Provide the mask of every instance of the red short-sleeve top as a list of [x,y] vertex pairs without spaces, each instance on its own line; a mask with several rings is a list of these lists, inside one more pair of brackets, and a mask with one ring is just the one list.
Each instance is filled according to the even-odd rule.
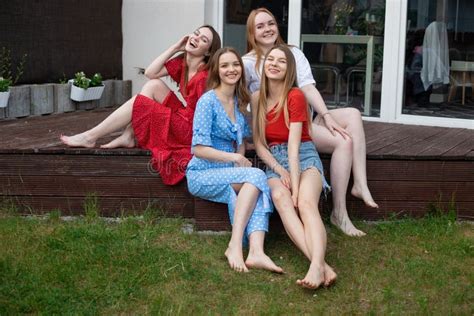
[[[300,89],[296,88],[292,88],[289,92],[287,101],[288,107],[290,125],[293,122],[303,122],[303,127],[302,131],[301,142],[311,141],[308,128],[308,105],[304,95]],[[265,136],[269,146],[280,144],[288,142],[289,134],[289,128],[286,126],[283,111],[279,114],[277,119],[275,120],[276,114],[274,110],[276,106],[267,113],[267,123],[265,131]]]

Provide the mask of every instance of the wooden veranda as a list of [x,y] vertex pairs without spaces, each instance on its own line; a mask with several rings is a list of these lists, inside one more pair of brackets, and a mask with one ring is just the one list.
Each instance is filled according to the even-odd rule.
[[[108,150],[96,148],[92,149],[67,148],[59,142],[59,134],[71,135],[93,126],[109,115],[111,109],[95,110],[0,121],[0,188],[3,199],[15,203],[23,213],[40,214],[60,209],[62,215],[82,215],[85,198],[93,194],[97,196],[102,216],[117,216],[142,213],[147,207],[159,207],[165,215],[194,218],[199,229],[221,230],[229,228],[226,206],[197,199],[189,194],[185,182],[175,186],[165,186],[149,164],[150,157],[148,152],[137,148]],[[375,210],[367,207],[359,200],[347,195],[350,217],[369,220],[385,219],[394,215],[422,216],[433,206],[446,209],[455,208],[459,218],[474,219],[474,130],[450,128],[416,126],[373,122],[365,121],[364,125],[367,139],[367,166],[369,187],[380,208]],[[330,210],[330,199],[322,203],[323,212]],[[322,155],[327,175],[329,155]]]

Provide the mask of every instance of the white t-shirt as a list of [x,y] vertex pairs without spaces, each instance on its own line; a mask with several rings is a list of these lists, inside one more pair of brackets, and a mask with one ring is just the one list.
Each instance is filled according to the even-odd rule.
[[[294,46],[289,47],[295,59],[296,64],[297,80],[297,86],[300,88],[309,84],[314,84],[316,83],[313,77],[310,64],[302,51],[298,48]],[[244,65],[245,73],[247,84],[248,89],[251,94],[260,89],[261,74],[263,67],[263,58],[261,63],[259,72],[258,74],[255,68],[256,62],[256,55],[251,52],[242,57]]]

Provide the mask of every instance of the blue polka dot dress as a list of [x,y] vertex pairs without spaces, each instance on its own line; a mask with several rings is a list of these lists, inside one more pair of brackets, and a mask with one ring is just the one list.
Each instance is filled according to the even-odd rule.
[[[268,231],[268,219],[272,209],[270,192],[265,174],[261,169],[250,167],[234,167],[232,163],[211,161],[194,156],[188,165],[186,173],[188,188],[191,194],[206,200],[228,204],[229,216],[232,224],[237,196],[230,184],[236,183],[251,183],[260,190],[256,206],[249,220],[246,230],[247,236],[256,231]],[[251,133],[242,113],[238,110],[236,98],[235,101],[235,124],[231,121],[213,90],[206,93],[199,99],[194,116],[192,146],[200,145],[209,146],[221,151],[234,152],[242,143],[242,139]]]

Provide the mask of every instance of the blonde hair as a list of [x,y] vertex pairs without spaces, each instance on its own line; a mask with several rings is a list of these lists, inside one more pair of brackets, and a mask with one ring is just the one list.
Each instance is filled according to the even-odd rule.
[[207,86],[208,90],[216,88],[221,85],[221,81],[219,75],[219,61],[221,56],[226,53],[233,53],[237,58],[241,67],[241,76],[237,83],[236,82],[235,94],[237,97],[239,110],[243,113],[245,113],[248,104],[250,100],[250,97],[247,88],[246,82],[243,62],[241,57],[235,49],[231,47],[223,47],[215,52],[211,60],[210,65],[207,81]]
[[[296,86],[296,63],[293,54],[287,45],[276,45],[270,49],[265,56],[264,61],[264,66],[269,54],[274,50],[277,49],[284,53],[287,61],[287,67],[285,76],[283,80],[283,89],[281,89],[278,103],[274,109],[271,110],[275,112],[275,117],[274,121],[283,113],[286,126],[289,128],[289,114],[287,101],[290,90]],[[266,119],[267,115],[269,88],[269,80],[266,75],[264,70],[262,73],[262,77],[257,108],[255,127],[254,133],[256,138],[268,148],[268,145],[265,136],[265,129],[268,122]],[[307,112],[308,122],[308,127],[310,130],[311,123],[309,107]]]
[[[247,19],[246,27],[247,33],[246,31],[247,47],[247,53],[253,50],[256,56],[256,63],[255,68],[258,74],[263,53],[262,49],[258,45],[255,38],[255,22],[256,16],[260,13],[266,13],[272,17],[275,23],[278,30],[278,26],[275,17],[267,8],[261,7],[263,8],[258,8],[251,11]],[[281,44],[285,44],[285,43],[278,32],[278,36],[275,42],[275,45]]]

